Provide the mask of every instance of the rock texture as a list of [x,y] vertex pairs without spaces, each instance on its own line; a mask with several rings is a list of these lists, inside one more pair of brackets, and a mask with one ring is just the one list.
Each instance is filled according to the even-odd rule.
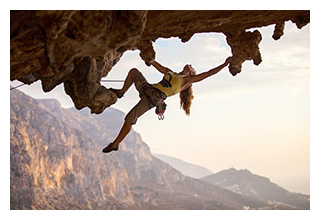
[[104,113],[97,116],[89,113],[88,108],[81,111],[73,109],[62,109],[56,100],[35,100],[14,89],[11,94],[10,117],[10,209],[17,209],[243,209],[244,205],[253,208],[268,208],[272,207],[269,203],[263,200],[238,194],[222,188],[185,176],[165,163],[153,157],[148,146],[143,142],[139,134],[132,131],[121,145],[119,151],[108,154],[101,153],[102,148],[114,138],[123,121],[124,113],[109,107]]
[[229,66],[230,73],[234,75],[240,72],[242,63],[247,60],[252,60],[256,66],[262,61],[259,49],[259,43],[262,37],[259,31],[248,31],[248,29],[276,24],[273,39],[279,39],[283,34],[285,21],[292,20],[299,29],[310,22],[310,11],[242,11],[235,11],[10,11],[10,64],[11,68],[10,79],[30,84],[37,80],[41,80],[44,92],[50,91],[58,85],[64,83],[66,93],[71,97],[77,109],[88,106],[93,113],[101,113],[107,107],[115,103],[117,99],[115,95],[100,84],[101,78],[107,76],[109,72],[118,61],[126,50],[140,50],[140,55],[147,64],[155,58],[155,53],[152,43],[159,38],[179,37],[182,42],[187,42],[195,33],[218,32],[225,34],[232,51],[233,58]]

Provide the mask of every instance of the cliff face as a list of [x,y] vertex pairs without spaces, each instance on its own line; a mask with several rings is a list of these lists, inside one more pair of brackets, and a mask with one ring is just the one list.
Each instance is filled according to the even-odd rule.
[[[92,154],[95,150],[99,152],[99,146],[91,139],[79,127],[78,121],[76,121],[70,126],[67,124],[73,113],[65,115],[60,108],[49,108],[44,104],[30,98],[21,93],[15,92],[16,96],[11,96],[11,116],[10,126],[11,130],[10,145],[11,149],[10,153],[11,157],[10,163],[11,173],[11,209],[78,209],[106,207],[112,208],[108,202],[106,204],[105,199],[112,201],[112,197],[118,197],[119,201],[124,200],[128,202],[132,201],[132,196],[128,188],[127,181],[121,181],[127,178],[126,174],[123,170],[118,168],[109,160],[104,160],[97,154]],[[56,107],[58,102],[46,103]],[[90,204],[94,200],[94,207]],[[59,120],[57,116],[62,117]]]
[[153,157],[148,146],[141,139],[140,135],[132,131],[122,144],[119,151],[108,154],[101,153],[102,148],[112,140],[120,128],[124,114],[117,110],[109,108],[101,115],[91,115],[88,110],[62,109],[56,100],[35,100],[14,89],[11,94],[10,117],[10,205],[11,209],[242,209],[245,205],[254,208],[267,208],[272,206],[267,202],[260,199],[237,194],[219,187],[185,176],[165,163]]
[[[144,208],[144,205],[139,205],[139,197],[133,195],[134,189],[137,185],[142,188],[150,182],[160,189],[173,192],[169,183],[184,181],[182,174],[165,165],[158,167],[154,161],[149,148],[141,139],[139,134],[131,132],[118,153],[106,155],[101,153],[102,148],[115,136],[122,122],[123,113],[113,109],[108,109],[107,114],[103,114],[98,118],[85,111],[78,112],[73,109],[66,110],[61,108],[58,102],[54,100],[44,100],[40,102],[29,97],[18,91],[12,91],[11,96],[10,125],[11,189],[11,209],[127,209]],[[146,194],[144,199],[149,198]]]
[[229,68],[231,74],[235,75],[240,72],[242,63],[247,60],[253,60],[255,65],[259,65],[262,61],[259,49],[259,43],[262,37],[259,31],[248,31],[248,29],[276,24],[273,38],[278,39],[283,35],[285,21],[293,21],[299,29],[310,22],[310,11],[235,11],[10,11],[10,79],[30,84],[41,79],[44,92],[50,91],[58,85],[64,83],[65,91],[72,99],[77,109],[89,107],[93,113],[99,113],[117,101],[116,95],[100,84],[101,78],[107,76],[109,72],[118,61],[126,50],[140,50],[140,56],[148,63],[156,57],[152,44],[156,39],[161,38],[179,37],[182,42],[187,42],[195,33],[214,32],[224,33],[233,55]]

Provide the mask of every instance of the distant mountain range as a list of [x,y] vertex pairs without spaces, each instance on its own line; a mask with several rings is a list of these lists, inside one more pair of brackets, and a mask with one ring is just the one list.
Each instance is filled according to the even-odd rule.
[[285,204],[289,205],[294,208],[299,207],[309,208],[309,204],[310,196],[305,195],[297,193],[292,193],[273,183],[267,178],[253,174],[247,169],[241,170],[237,170],[233,168],[227,169],[229,170],[224,170],[215,174],[210,175],[201,179],[206,182],[216,185],[240,194],[245,195],[252,197],[260,198],[264,199],[273,203]]
[[183,175],[199,179],[206,176],[213,174],[211,171],[206,168],[190,163],[183,161],[183,160],[172,157],[166,155],[158,154],[154,154],[152,155],[167,163],[174,168],[180,171]]
[[168,164],[151,155],[150,149],[137,132],[131,131],[129,135],[121,145],[119,151],[108,154],[101,153],[102,148],[111,141],[118,132],[123,122],[124,114],[120,111],[110,108],[100,115],[92,115],[87,108],[80,111],[73,109],[63,109],[56,100],[36,100],[17,90],[10,90],[10,209],[198,209],[310,209],[308,198],[294,205],[283,202],[274,201],[264,198],[262,194],[254,195],[238,191],[216,183],[208,183],[206,177],[202,180],[186,176]]
[[216,185],[240,194],[258,198],[262,198],[273,203],[283,204],[287,204],[292,208],[303,207],[309,210],[309,204],[310,196],[297,193],[293,193],[288,191],[274,183],[273,183],[267,178],[253,174],[247,169],[241,170],[236,170],[235,168],[231,168],[214,174],[209,170],[203,167],[193,164],[184,161],[180,159],[159,154],[154,154],[154,156],[162,160],[170,165],[174,168],[178,170],[185,175],[195,178],[200,179],[211,184]]

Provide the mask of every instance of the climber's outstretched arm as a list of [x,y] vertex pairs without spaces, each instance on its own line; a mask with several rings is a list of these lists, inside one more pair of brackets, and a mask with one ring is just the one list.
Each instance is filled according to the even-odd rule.
[[164,74],[169,73],[167,72],[171,72],[173,71],[168,68],[163,66],[154,60],[151,64],[153,66],[160,72]]
[[224,63],[219,66],[208,71],[197,75],[193,75],[189,76],[189,79],[191,83],[199,82],[207,78],[208,77],[209,77],[216,74],[217,73],[221,70],[228,65],[231,59],[231,57],[228,57]]

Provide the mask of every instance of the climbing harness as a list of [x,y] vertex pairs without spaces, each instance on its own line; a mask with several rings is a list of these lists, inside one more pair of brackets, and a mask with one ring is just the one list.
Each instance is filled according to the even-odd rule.
[[158,119],[161,120],[165,119],[164,118],[164,113],[167,105],[166,105],[164,101],[167,97],[166,96],[163,92],[149,84],[150,83],[144,83],[141,88],[139,96],[142,98],[142,96],[146,96],[149,102],[151,107],[156,107],[155,113],[158,115]]

